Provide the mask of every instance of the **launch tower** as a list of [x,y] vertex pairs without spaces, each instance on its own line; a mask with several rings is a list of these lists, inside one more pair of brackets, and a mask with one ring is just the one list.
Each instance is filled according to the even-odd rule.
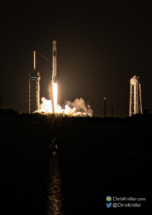
[[40,102],[40,73],[36,71],[36,54],[35,50],[33,54],[34,70],[30,73],[29,74],[29,112],[30,114],[34,112],[35,110],[39,110]]
[[141,85],[139,80],[139,76],[138,78],[136,75],[134,76],[130,79],[130,97],[129,112],[129,116],[131,116],[135,114],[142,114],[142,107],[141,92]]

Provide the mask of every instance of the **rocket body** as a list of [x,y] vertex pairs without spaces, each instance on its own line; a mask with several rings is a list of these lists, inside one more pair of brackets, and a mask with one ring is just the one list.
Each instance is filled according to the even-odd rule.
[[56,41],[53,41],[53,45],[52,56],[52,80],[54,84],[56,82],[57,70],[57,52],[56,43],[57,45]]
[[56,43],[57,45],[56,41],[53,41],[52,59],[52,73],[51,88],[50,92],[51,91],[50,93],[52,94],[50,95],[52,102],[52,109],[53,113],[56,113],[57,107],[57,52]]

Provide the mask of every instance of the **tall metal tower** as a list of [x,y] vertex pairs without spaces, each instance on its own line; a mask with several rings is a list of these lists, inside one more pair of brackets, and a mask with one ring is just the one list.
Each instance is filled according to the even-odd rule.
[[34,69],[31,73],[31,75],[29,72],[29,112],[30,114],[34,112],[35,110],[39,110],[40,104],[40,73],[36,71],[36,51],[34,51],[33,54],[33,63]]
[[139,80],[139,76],[138,78],[136,75],[134,76],[130,79],[130,97],[129,112],[129,116],[131,116],[135,114],[142,114],[142,106],[141,91],[141,85]]

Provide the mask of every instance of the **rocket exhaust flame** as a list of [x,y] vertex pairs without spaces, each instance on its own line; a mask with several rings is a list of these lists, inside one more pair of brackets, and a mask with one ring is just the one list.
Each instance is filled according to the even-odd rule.
[[57,113],[58,112],[57,109],[57,83],[53,83],[53,93],[54,107],[54,112]]

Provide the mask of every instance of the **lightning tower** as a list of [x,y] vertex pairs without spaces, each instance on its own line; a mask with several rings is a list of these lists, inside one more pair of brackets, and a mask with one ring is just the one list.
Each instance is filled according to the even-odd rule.
[[141,92],[141,85],[139,80],[139,76],[138,78],[136,75],[134,76],[130,79],[130,97],[129,112],[129,116],[131,116],[135,114],[142,114],[142,107]]

